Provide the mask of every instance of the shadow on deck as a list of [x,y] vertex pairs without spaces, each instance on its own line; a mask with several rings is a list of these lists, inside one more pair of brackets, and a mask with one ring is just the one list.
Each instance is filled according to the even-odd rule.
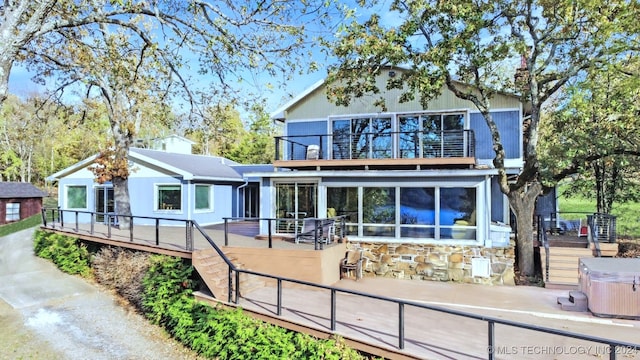
[[[195,224],[198,232],[187,226],[135,226],[134,230],[119,229],[105,225],[83,225],[44,227],[44,230],[61,233],[89,241],[150,252],[172,254],[193,260],[195,265],[197,254],[203,254],[199,261],[215,267],[218,279],[211,279],[206,271],[198,270],[202,278],[216,281],[207,284],[215,298],[202,293],[195,294],[200,300],[231,307],[241,307],[250,315],[276,325],[324,338],[340,335],[352,347],[374,355],[396,359],[479,359],[488,357],[487,349],[494,345],[505,344],[524,346],[534,346],[542,344],[560,344],[567,347],[587,341],[604,344],[630,344],[612,340],[600,341],[587,335],[562,335],[567,331],[540,327],[528,324],[530,316],[518,323],[503,319],[501,315],[487,316],[488,307],[477,313],[462,312],[451,307],[458,302],[483,299],[499,300],[489,305],[496,310],[505,303],[493,294],[478,296],[479,286],[464,284],[472,287],[430,289],[424,282],[409,281],[411,289],[401,299],[396,280],[391,284],[372,283],[371,292],[364,292],[343,287],[345,280],[339,280],[339,263],[347,246],[343,243],[329,243],[320,251],[314,249],[314,244],[285,241],[273,241],[273,246],[268,248],[266,240],[255,240],[257,225],[237,223],[228,228],[226,242],[225,231],[218,226],[201,228]],[[453,295],[446,308],[431,301],[416,301],[407,299],[432,299],[436,294]],[[260,279],[260,287],[245,288],[254,278]],[[209,254],[218,260],[209,264],[205,263]],[[358,282],[350,281],[355,285],[367,283],[368,278]],[[381,291],[394,297],[375,294]],[[527,295],[520,300],[534,297]],[[424,297],[417,296],[426,291]]]

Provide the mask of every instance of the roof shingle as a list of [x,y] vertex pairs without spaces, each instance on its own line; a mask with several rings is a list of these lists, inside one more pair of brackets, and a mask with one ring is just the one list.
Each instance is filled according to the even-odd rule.
[[0,182],[0,197],[5,199],[10,198],[29,198],[46,197],[47,193],[39,189],[30,183],[18,182]]

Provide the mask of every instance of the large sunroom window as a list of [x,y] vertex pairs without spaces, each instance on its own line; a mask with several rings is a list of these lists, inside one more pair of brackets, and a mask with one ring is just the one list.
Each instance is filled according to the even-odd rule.
[[327,210],[332,212],[336,216],[345,216],[346,230],[347,235],[358,235],[359,209],[358,187],[332,187],[327,189]]
[[327,187],[327,207],[336,209],[336,215],[346,215],[347,234],[365,237],[447,240],[476,240],[476,225],[477,191],[476,187],[411,187],[394,186],[390,187]]

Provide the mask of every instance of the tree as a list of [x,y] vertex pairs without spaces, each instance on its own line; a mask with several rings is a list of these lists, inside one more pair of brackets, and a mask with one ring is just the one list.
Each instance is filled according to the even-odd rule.
[[202,116],[198,116],[198,120],[192,124],[187,133],[198,139],[198,146],[202,148],[196,150],[203,154],[208,155],[227,156],[227,154],[237,147],[237,140],[243,138],[245,133],[239,112],[229,104],[218,104],[208,106],[203,112]]
[[273,138],[276,134],[276,129],[272,124],[269,114],[264,111],[264,107],[259,103],[253,107],[250,117],[249,129],[240,140],[237,146],[225,155],[228,158],[237,162],[247,164],[271,164],[275,156],[275,144]]
[[[571,80],[583,75],[584,71],[638,45],[637,19],[637,1],[616,0],[607,2],[558,0],[553,2],[541,0],[431,1],[393,0],[389,10],[398,21],[394,24],[384,24],[380,15],[385,10],[375,9],[370,17],[361,23],[357,20],[341,29],[340,39],[331,46],[340,63],[331,69],[327,82],[332,83],[330,94],[338,104],[348,104],[353,97],[379,92],[374,79],[385,66],[407,65],[413,70],[386,82],[387,89],[404,89],[400,101],[406,101],[419,96],[424,107],[446,87],[458,97],[472,102],[483,116],[491,134],[495,156],[493,161],[501,191],[506,194],[516,218],[518,268],[522,276],[534,275],[533,242],[533,216],[536,199],[544,189],[539,170],[538,147],[540,117],[543,104]],[[528,129],[524,135],[524,165],[514,182],[508,180],[504,162],[505,154],[497,127],[489,111],[493,95],[499,90],[519,93],[530,108]],[[499,69],[521,57],[523,66],[518,73],[519,82]],[[384,110],[384,99],[375,102]],[[369,6],[378,6],[380,2],[369,2]]]
[[[133,1],[44,0],[40,1],[18,0],[0,5],[0,103],[6,99],[8,79],[14,63],[24,63],[35,75],[35,80],[43,83],[53,75],[57,75],[60,99],[64,100],[64,91],[72,86],[83,86],[88,96],[96,88],[104,102],[112,129],[113,147],[104,155],[115,165],[124,165],[128,148],[138,130],[141,102],[153,92],[164,106],[171,101],[173,95],[180,95],[191,111],[198,110],[197,97],[183,68],[197,65],[200,75],[209,75],[208,94],[230,102],[251,101],[245,86],[237,86],[263,73],[272,76],[290,77],[299,71],[317,68],[308,53],[310,38],[307,28],[318,29],[332,20],[332,3],[319,0],[296,2],[277,0],[262,2],[221,0],[217,1]],[[116,203],[121,205],[117,212],[130,216],[126,191],[115,190]],[[111,179],[116,186],[127,187],[126,171],[116,166],[106,166],[115,170]]]
[[35,147],[41,136],[41,127],[38,127],[32,114],[34,110],[29,108],[28,104],[23,104],[17,97],[13,97],[4,103],[0,112],[0,142],[4,152],[3,159],[8,163],[4,171],[6,177],[10,180],[14,179],[24,182],[31,182],[32,168],[32,162]]
[[640,125],[638,117],[640,113],[640,63],[637,57],[631,57],[590,69],[585,77],[566,89],[555,101],[557,105],[551,115],[544,119],[541,128],[541,160],[543,175],[553,181],[563,178],[568,172],[576,172],[568,186],[568,194],[576,194],[596,200],[597,212],[610,213],[614,202],[640,201],[640,184],[637,180],[640,172],[640,138],[636,131]]

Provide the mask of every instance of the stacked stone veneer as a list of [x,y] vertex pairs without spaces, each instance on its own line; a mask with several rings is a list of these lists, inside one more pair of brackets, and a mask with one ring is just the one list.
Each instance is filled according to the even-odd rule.
[[[364,259],[363,268],[364,276],[373,277],[389,277],[403,279],[442,281],[449,281],[495,285],[514,285],[514,270],[513,266],[515,258],[513,239],[509,247],[493,248],[486,248],[481,246],[424,244],[378,243],[350,241],[347,245],[350,249],[360,248],[364,250]],[[490,260],[490,273],[488,277],[472,276],[472,258],[484,258]]]

